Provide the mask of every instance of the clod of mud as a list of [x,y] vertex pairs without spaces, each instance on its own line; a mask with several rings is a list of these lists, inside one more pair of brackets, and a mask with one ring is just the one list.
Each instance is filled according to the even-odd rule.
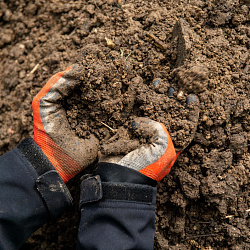
[[197,94],[198,93],[203,92],[207,89],[208,79],[208,70],[206,66],[198,65],[194,64],[196,65],[187,65],[180,67],[176,68],[173,72],[174,77],[177,84],[179,88],[187,92],[188,93],[193,93]]
[[[67,112],[67,116],[72,129],[80,136],[85,136],[85,130],[96,136],[100,140],[102,147],[102,151],[112,153],[110,147],[114,146],[114,154],[118,154],[118,142],[110,144],[110,138],[116,137],[120,144],[119,148],[123,149],[124,153],[130,149],[138,147],[138,142],[143,143],[142,137],[129,131],[130,122],[133,118],[143,116],[162,123],[167,127],[170,132],[173,141],[176,147],[181,148],[190,143],[189,139],[194,135],[196,126],[198,121],[198,113],[195,121],[189,118],[191,112],[186,107],[186,98],[184,95],[179,102],[176,98],[167,97],[168,85],[164,86],[164,80],[157,78],[148,84],[143,79],[137,72],[139,62],[133,60],[121,58],[120,54],[106,47],[91,44],[86,46],[82,49],[81,56],[77,61],[81,66],[81,70],[78,74],[81,82],[79,90],[68,99],[66,108]],[[125,141],[122,139],[129,141],[134,140],[134,142],[128,144],[128,147],[124,147]],[[122,131],[123,135],[119,135]]]

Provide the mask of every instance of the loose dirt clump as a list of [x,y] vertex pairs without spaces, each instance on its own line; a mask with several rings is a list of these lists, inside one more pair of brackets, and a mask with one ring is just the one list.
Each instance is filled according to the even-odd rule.
[[[32,110],[31,106],[32,100],[46,82],[55,73],[64,70],[69,65],[77,62],[83,66],[79,87],[64,103],[70,125],[78,136],[87,138],[89,133],[95,134],[100,140],[104,151],[107,142],[132,141],[130,145],[123,153],[138,147],[140,143],[146,143],[147,139],[139,141],[138,136],[131,133],[130,124],[134,117],[144,116],[163,123],[167,126],[176,147],[186,147],[183,141],[193,139],[191,143],[180,155],[170,173],[158,185],[155,249],[250,249],[250,154],[249,150],[250,132],[249,72],[250,22],[249,0],[230,0],[211,1],[207,0],[177,1],[156,0],[152,1],[133,0],[123,1],[110,0],[66,1],[35,0],[31,1],[18,0],[0,1],[0,67],[0,154],[4,153],[16,146],[20,141],[28,136],[33,136]],[[75,199],[74,207],[54,223],[48,223],[30,237],[22,249],[74,249],[79,219],[78,214],[79,176],[67,184]],[[189,122],[193,122],[195,117],[186,104],[190,94],[196,94],[199,98],[199,118],[196,133],[190,136],[195,128]],[[120,145],[115,153],[120,153]]]
[[[137,138],[130,127],[131,123],[135,117],[147,117],[167,125],[175,145],[179,148],[183,146],[196,126],[193,121],[189,120],[189,111],[185,106],[186,97],[183,95],[178,102],[173,95],[171,99],[167,94],[169,90],[169,85],[163,80],[159,78],[152,81],[147,84],[140,75],[144,73],[140,68],[139,62],[125,58],[118,51],[114,51],[106,47],[91,44],[84,47],[81,53],[82,55],[78,62],[82,68],[80,73],[79,71],[80,88],[68,98],[65,108],[67,111],[67,116],[73,130],[81,137],[86,137],[90,133],[95,135],[100,141],[101,145],[118,140],[122,143],[120,148],[124,150],[125,141],[129,144],[127,148],[134,149],[140,145],[132,140],[138,140],[145,143],[145,138]],[[117,154],[117,150],[118,144],[115,144]],[[109,149],[110,153],[113,151]]]

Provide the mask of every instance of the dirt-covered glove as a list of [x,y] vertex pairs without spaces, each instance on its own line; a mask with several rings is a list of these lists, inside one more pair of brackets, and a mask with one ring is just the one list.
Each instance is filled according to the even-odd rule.
[[[119,156],[107,156],[101,155],[99,161],[116,163],[123,166],[136,170],[154,180],[159,181],[165,177],[169,172],[175,161],[178,155],[177,155],[172,141],[166,127],[162,124],[149,119],[140,117],[141,118],[135,118],[132,124],[132,128],[138,132],[142,137],[146,137],[151,136],[149,143],[138,148],[127,154],[123,157]],[[109,145],[112,147],[112,144]]]
[[51,78],[34,99],[32,105],[33,109],[34,131],[34,140],[39,146],[63,179],[65,183],[81,171],[95,160],[98,152],[99,142],[93,135],[90,135],[89,139],[82,139],[76,136],[74,132],[71,129],[66,117],[66,112],[62,106],[62,102],[79,84],[79,74],[81,67],[76,64],[67,68],[65,71],[58,73]]
[[196,131],[199,115],[199,100],[197,96],[191,93],[187,98],[187,103],[186,108],[189,112],[188,120],[193,124],[191,134],[186,138],[182,148],[175,149],[170,136],[165,126],[162,124],[147,118],[136,118],[132,124],[132,128],[139,131],[140,137],[149,137],[150,134],[153,135],[147,144],[140,147],[132,151],[124,156],[120,155],[116,155],[116,150],[117,142],[105,145],[110,149],[108,150],[104,150],[99,156],[99,162],[106,162],[115,163],[138,171],[151,179],[158,181],[162,180],[168,173],[179,155],[191,142]]

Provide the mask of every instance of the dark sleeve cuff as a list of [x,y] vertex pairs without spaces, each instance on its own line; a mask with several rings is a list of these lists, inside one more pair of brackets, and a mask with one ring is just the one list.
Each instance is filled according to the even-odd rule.
[[100,201],[117,201],[139,203],[144,204],[151,205],[155,206],[156,202],[156,195],[157,189],[154,187],[138,184],[125,183],[113,182],[102,182],[100,176],[99,175],[95,176],[89,177],[82,181],[81,185],[80,208],[85,204]]
[[98,168],[94,176],[87,176],[81,183],[80,207],[81,209],[81,220],[79,228],[77,249],[153,249],[155,226],[156,187],[152,187],[153,183],[152,180],[136,171],[116,164],[100,163]]
[[157,182],[146,176],[134,170],[117,164],[109,163],[97,163],[97,169],[94,171],[93,176],[88,175],[84,177],[81,186],[81,192],[80,207],[84,204],[98,201],[111,200],[143,203],[155,205],[156,201],[156,187]]
[[32,138],[27,138],[20,143],[17,148],[26,159],[32,166],[35,170],[37,174],[37,179],[35,180],[35,184],[36,188],[43,200],[50,214],[51,218],[55,218],[59,216],[66,208],[72,205],[72,198],[65,184],[60,176],[46,156]]

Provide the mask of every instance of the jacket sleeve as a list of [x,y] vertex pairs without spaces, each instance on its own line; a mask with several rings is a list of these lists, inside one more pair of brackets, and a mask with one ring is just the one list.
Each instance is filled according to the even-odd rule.
[[92,176],[88,176],[82,181],[81,186],[80,206],[81,212],[81,218],[78,235],[77,249],[96,249],[100,250],[111,249],[153,249],[154,242],[156,190],[155,186],[156,182],[134,170],[119,165],[108,163],[100,163],[97,172]]
[[65,209],[71,205],[72,199],[68,190],[62,179],[38,146],[30,137],[19,144],[16,148],[0,157],[0,249],[17,249],[26,241],[29,236],[46,222],[59,216]]

